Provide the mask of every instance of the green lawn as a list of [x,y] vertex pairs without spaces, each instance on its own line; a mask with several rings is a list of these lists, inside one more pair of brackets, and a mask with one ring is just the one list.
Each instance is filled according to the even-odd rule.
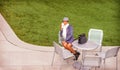
[[76,38],[80,33],[84,33],[88,34],[88,30],[91,28],[93,28],[102,29],[104,32],[104,36],[103,45],[120,45],[120,1],[118,0],[0,0],[0,11],[5,18],[11,26],[20,39],[26,42],[38,45],[44,45],[48,46],[53,44],[52,43],[53,41],[57,41],[58,32],[59,30],[59,26],[64,16],[66,16],[70,18],[70,24],[73,25],[74,29],[74,37]]

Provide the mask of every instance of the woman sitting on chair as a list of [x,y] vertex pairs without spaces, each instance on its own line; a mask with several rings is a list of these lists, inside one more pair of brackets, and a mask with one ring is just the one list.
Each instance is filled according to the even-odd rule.
[[62,45],[63,45],[65,49],[69,50],[70,52],[74,54],[75,58],[75,60],[77,60],[80,54],[80,53],[73,49],[72,47],[72,43],[74,39],[73,36],[73,29],[71,25],[69,23],[69,18],[68,17],[64,17],[63,20],[63,22],[61,24],[60,31],[60,35],[62,38]]

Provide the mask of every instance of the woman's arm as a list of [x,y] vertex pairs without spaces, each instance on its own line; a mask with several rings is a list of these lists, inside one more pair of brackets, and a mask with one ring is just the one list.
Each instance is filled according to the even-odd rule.
[[60,25],[60,32],[62,29],[62,22]]
[[71,25],[68,29],[68,32],[66,37],[66,41],[69,41],[73,36],[73,29]]

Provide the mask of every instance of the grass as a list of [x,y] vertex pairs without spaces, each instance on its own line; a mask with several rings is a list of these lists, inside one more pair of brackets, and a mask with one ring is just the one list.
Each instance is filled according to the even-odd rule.
[[120,45],[120,12],[120,1],[118,0],[61,0],[63,1],[59,0],[1,0],[0,3],[0,11],[5,18],[11,26],[19,38],[24,41],[30,43],[38,45],[43,45],[47,46],[52,45],[52,41],[57,41],[58,37],[57,39],[59,28],[59,26],[64,16],[66,16],[70,18],[70,23],[74,28],[74,37],[76,38],[79,34],[84,33],[88,34],[88,30],[91,28],[103,29],[104,33],[103,45],[111,45],[113,46]]

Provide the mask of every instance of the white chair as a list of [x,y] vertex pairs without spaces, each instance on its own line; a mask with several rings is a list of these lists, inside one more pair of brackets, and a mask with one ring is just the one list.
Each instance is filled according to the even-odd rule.
[[58,40],[59,44],[62,44],[62,39],[60,35],[60,31],[59,30],[58,36]]
[[95,70],[98,68],[100,68],[102,60],[102,59],[103,58],[99,57],[93,56],[95,57],[85,57],[82,62],[82,70],[84,70],[84,68],[88,67],[89,69],[90,70],[91,70],[94,66]]
[[94,51],[96,51],[100,52],[102,49],[102,45],[103,35],[103,31],[99,29],[90,29],[88,35],[88,41],[92,41],[98,44],[99,46],[99,48]]
[[52,64],[53,65],[55,54],[56,52],[63,60],[67,60],[68,58],[72,58],[73,56],[72,62],[74,58],[74,55],[69,51],[63,48],[58,44],[55,42],[53,42],[54,49],[54,53],[53,57]]
[[107,58],[116,57],[116,70],[118,70],[118,64],[117,66],[118,62],[117,59],[118,61],[118,56],[117,58],[120,47],[114,47],[116,48],[112,48],[106,51],[107,52],[103,52],[96,54],[101,57],[102,57],[102,58],[104,61],[104,70],[105,70],[105,62]]

